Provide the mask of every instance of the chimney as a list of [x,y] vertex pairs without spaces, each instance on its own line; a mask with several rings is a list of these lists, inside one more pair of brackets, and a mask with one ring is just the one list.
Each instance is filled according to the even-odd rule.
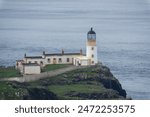
[[81,48],[80,51],[80,55],[83,55],[83,52]]
[[62,48],[62,55],[64,55],[64,50]]
[[45,55],[45,51],[43,51],[43,55]]
[[24,55],[24,58],[26,58],[26,52]]

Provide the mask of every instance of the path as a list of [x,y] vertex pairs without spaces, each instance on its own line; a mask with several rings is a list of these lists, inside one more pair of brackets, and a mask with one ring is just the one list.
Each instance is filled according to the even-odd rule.
[[48,78],[59,75],[60,74],[70,71],[78,69],[85,68],[83,67],[79,66],[81,67],[77,66],[79,67],[75,66],[70,66],[68,67],[59,69],[51,71],[40,73],[42,74],[34,75],[26,75],[22,77],[19,77],[5,78],[0,81],[10,81],[25,82],[29,82],[38,80]]

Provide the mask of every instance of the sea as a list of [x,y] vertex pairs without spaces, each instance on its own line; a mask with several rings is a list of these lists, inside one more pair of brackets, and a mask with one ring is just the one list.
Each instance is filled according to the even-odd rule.
[[121,83],[123,88],[127,91],[128,97],[139,100],[146,99],[144,100],[150,99],[150,0],[0,0],[0,66],[10,66],[15,65],[15,60],[22,59],[25,53],[28,55],[41,55],[44,50],[47,53],[59,53],[63,48],[65,52],[79,52],[82,47],[84,54],[86,51],[86,45],[87,33],[92,26],[97,35],[98,58],[100,62],[109,67],[113,74]]

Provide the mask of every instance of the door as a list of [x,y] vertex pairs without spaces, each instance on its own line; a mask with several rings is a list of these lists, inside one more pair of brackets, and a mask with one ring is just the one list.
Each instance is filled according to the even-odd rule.
[[53,58],[53,64],[56,64],[57,63],[56,58]]

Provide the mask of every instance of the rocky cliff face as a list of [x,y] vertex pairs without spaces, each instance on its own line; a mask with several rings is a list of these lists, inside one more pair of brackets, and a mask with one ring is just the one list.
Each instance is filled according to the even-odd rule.
[[0,99],[23,99],[27,100],[28,99],[32,100],[32,99],[36,100],[41,100],[66,99],[126,99],[126,91],[124,90],[119,82],[113,75],[110,71],[108,67],[101,65],[98,65],[89,67],[79,69],[59,75],[54,77],[41,80],[34,82],[28,83],[8,82],[0,82]]
[[99,82],[101,82],[104,86],[105,87],[109,89],[112,89],[118,92],[119,94],[120,95],[124,97],[126,97],[126,95],[127,95],[125,90],[121,88],[123,87],[121,85],[118,80],[118,79],[115,78],[112,73],[111,73],[109,68],[105,66],[101,66],[100,68],[99,66],[98,72],[100,76],[99,78]]

